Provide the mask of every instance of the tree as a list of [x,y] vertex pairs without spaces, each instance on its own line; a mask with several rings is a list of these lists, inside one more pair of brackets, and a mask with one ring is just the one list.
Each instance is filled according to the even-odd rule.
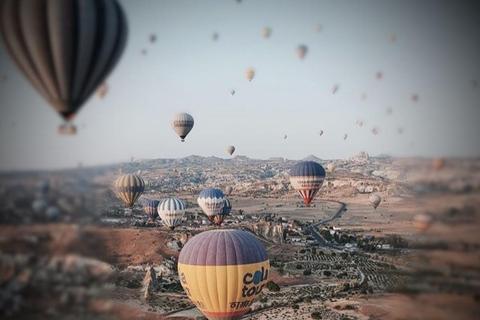
[[307,276],[312,274],[312,271],[309,269],[305,269],[303,272],[304,275]]

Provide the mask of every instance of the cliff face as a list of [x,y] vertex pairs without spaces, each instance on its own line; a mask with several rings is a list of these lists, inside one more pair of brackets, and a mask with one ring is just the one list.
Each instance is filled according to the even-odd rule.
[[283,236],[285,229],[281,223],[269,222],[261,222],[251,225],[252,231],[257,235],[276,243],[283,243]]

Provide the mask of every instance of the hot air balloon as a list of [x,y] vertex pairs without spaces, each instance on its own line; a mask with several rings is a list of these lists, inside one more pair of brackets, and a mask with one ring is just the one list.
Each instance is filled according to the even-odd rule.
[[252,79],[253,79],[255,75],[255,71],[251,68],[249,69],[247,69],[245,73],[246,78],[250,81],[252,81]]
[[337,84],[333,85],[333,86],[331,90],[334,95],[338,90],[339,88],[339,86],[340,85]]
[[343,140],[346,140],[348,136],[349,135],[345,134],[343,136]]
[[287,135],[284,135],[284,140],[288,139],[287,138]]
[[306,55],[308,51],[308,47],[305,45],[299,45],[296,50],[297,54],[300,59],[304,59],[304,58]]
[[133,162],[134,161],[134,157],[132,156],[129,157],[129,162]]
[[378,129],[376,128],[372,128],[370,131],[373,135],[377,135],[378,133]]
[[235,147],[230,145],[231,146],[226,147],[228,148],[226,149],[228,154],[231,155],[234,153],[235,149]]
[[118,178],[115,183],[114,189],[118,197],[123,200],[127,207],[132,208],[135,202],[141,195],[144,192],[145,186],[144,180],[140,176],[128,174]]
[[227,186],[225,189],[226,196],[227,194],[228,196],[232,193],[233,189],[233,187],[231,186]]
[[376,80],[381,80],[383,76],[383,73],[379,71],[377,73],[376,71],[375,77],[378,79]]
[[177,226],[180,225],[185,214],[186,205],[183,201],[177,198],[167,198],[160,203],[158,207],[158,213],[164,224],[172,230]]
[[231,89],[233,90],[230,90],[230,94],[233,96],[235,94],[235,90]]
[[355,125],[356,125],[360,127],[364,126],[363,125],[363,121],[358,119],[355,121]]
[[369,202],[371,203],[375,210],[378,207],[381,202],[381,197],[378,195],[371,195],[369,198]]
[[268,27],[264,27],[263,30],[263,37],[265,38],[269,38],[271,36],[272,30],[272,29]]
[[106,83],[102,83],[104,84],[101,84],[99,88],[98,88],[96,92],[98,97],[101,99],[103,99],[106,95],[108,92],[108,85]]
[[394,42],[396,41],[396,35],[397,34],[393,33],[391,35],[390,33],[389,40],[389,41],[393,43]]
[[48,206],[48,203],[43,199],[36,199],[32,204],[32,210],[36,213],[40,213],[44,211]]
[[172,127],[175,131],[180,137],[182,142],[184,142],[186,137],[192,129],[194,125],[194,119],[190,114],[186,113],[176,113],[172,118],[171,123]]
[[321,32],[323,29],[323,24],[319,23],[315,26],[315,30],[318,32]]
[[418,214],[414,217],[413,224],[415,228],[419,233],[423,233],[425,232],[432,226],[433,222],[433,217],[429,214]]
[[436,172],[437,172],[441,171],[444,167],[446,163],[445,159],[441,158],[436,158],[432,160],[432,166]]
[[144,204],[144,210],[147,215],[148,219],[150,223],[154,223],[157,217],[158,217],[157,208],[160,203],[160,201],[156,200],[146,200]]
[[215,32],[212,34],[212,39],[213,41],[217,41],[219,37],[219,34]]
[[413,102],[417,102],[419,98],[418,94],[413,94],[412,96],[412,100]]
[[361,101],[365,101],[367,97],[366,93],[362,93],[360,96]]
[[154,34],[152,34],[149,36],[149,40],[151,43],[155,43],[157,38],[158,37]]
[[320,130],[319,133],[320,136],[322,136],[324,132],[323,130]]
[[269,269],[269,262],[267,252],[259,240],[250,233],[240,230],[219,229],[203,232],[190,239],[181,250],[178,261],[178,272],[181,285],[188,296],[201,312],[210,320],[233,320],[242,318],[259,296],[268,279]]
[[206,215],[208,217],[209,221],[213,221],[215,215],[221,213],[224,206],[225,196],[221,190],[217,189],[208,189],[201,191],[197,200],[200,207]]
[[221,212],[214,217],[214,222],[217,226],[221,226],[226,216],[230,214],[232,207],[232,205],[229,199],[225,197],[225,201],[224,206]]
[[336,167],[335,166],[335,165],[330,163],[330,164],[327,165],[327,168],[330,173],[333,173]]
[[17,66],[36,89],[62,117],[65,122],[59,129],[60,133],[73,134],[77,131],[71,123],[79,109],[111,72],[119,60],[125,46],[127,34],[127,22],[121,6],[116,0],[92,1],[77,0],[65,1],[48,0],[40,1],[28,1],[7,0],[0,2],[0,29],[6,49]]
[[323,184],[325,177],[325,171],[323,167],[319,164],[315,162],[311,161],[304,161],[294,165],[290,170],[290,182],[293,188],[298,191],[301,195],[305,204],[309,206],[311,202]]

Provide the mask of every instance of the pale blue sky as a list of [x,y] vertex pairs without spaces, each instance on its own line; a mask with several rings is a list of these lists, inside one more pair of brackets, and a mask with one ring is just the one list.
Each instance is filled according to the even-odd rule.
[[[8,81],[0,84],[0,170],[74,167],[80,161],[86,166],[125,161],[132,155],[136,158],[174,158],[195,154],[228,158],[225,147],[231,144],[237,148],[235,154],[256,158],[282,157],[299,159],[311,154],[326,159],[350,157],[364,150],[373,155],[384,153],[400,156],[478,156],[480,88],[474,89],[471,83],[473,79],[480,81],[480,36],[479,6],[457,1],[325,1],[245,0],[239,5],[234,0],[204,1],[121,0],[129,22],[129,37],[126,50],[114,73],[107,80],[111,90],[103,101],[93,96],[79,112],[75,122],[79,130],[77,136],[59,136],[56,131],[61,119],[19,73],[0,46],[0,74],[8,75]],[[174,112],[190,112],[195,119],[195,126],[183,144],[170,127],[170,118]],[[309,50],[304,61],[297,59],[295,48],[300,44],[308,45]],[[257,74],[251,83],[245,79],[244,71],[252,66]],[[269,39],[262,38],[262,30],[267,25],[274,31]],[[158,36],[155,45],[148,42],[151,32]],[[335,96],[330,91],[335,82],[341,86]],[[366,122],[362,129],[354,125],[357,118]],[[374,125],[381,133],[374,137],[369,131]],[[320,34],[314,30],[319,22],[325,26]],[[419,101],[413,104],[411,95],[418,92]],[[385,75],[379,82],[375,77],[377,70]],[[398,35],[395,43],[389,43],[391,33]],[[220,34],[217,42],[212,41],[213,32]],[[404,135],[397,134],[397,127],[404,127]],[[394,108],[392,116],[385,113],[388,107]],[[363,91],[368,95],[365,101],[359,100]],[[143,48],[149,50],[146,56],[140,55]],[[237,91],[233,98],[229,92],[232,88]],[[322,138],[317,134],[320,129],[325,130]],[[341,138],[344,133],[349,134],[346,142]]]

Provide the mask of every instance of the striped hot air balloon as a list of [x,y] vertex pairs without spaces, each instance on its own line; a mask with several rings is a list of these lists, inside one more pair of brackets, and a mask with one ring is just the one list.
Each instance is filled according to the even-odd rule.
[[64,134],[73,134],[77,131],[71,123],[77,112],[112,71],[122,55],[127,40],[127,21],[119,2],[115,0],[90,1],[80,0],[60,1],[54,0],[28,1],[6,0],[0,2],[0,30],[4,43],[4,47],[17,66],[33,86],[66,122],[58,131]]
[[252,81],[253,77],[254,79],[255,73],[254,69],[250,68],[245,71],[245,75],[248,80],[248,81]]
[[178,263],[178,272],[183,289],[191,300],[206,317],[211,320],[229,320],[240,319],[257,299],[268,280],[269,270],[269,262],[267,253],[264,247],[257,238],[250,233],[239,230],[220,230],[205,231],[191,238],[180,252]]
[[176,133],[180,136],[182,142],[184,142],[186,137],[192,129],[194,125],[194,119],[190,114],[186,113],[177,113],[172,117],[171,122],[172,127]]
[[214,221],[217,226],[220,226],[223,222],[226,216],[230,214],[232,207],[231,201],[226,197],[225,198],[224,206],[221,212],[214,217]]
[[325,171],[323,167],[319,164],[315,162],[311,161],[305,161],[298,163],[291,168],[289,173],[290,175],[290,182],[295,190],[297,190],[301,195],[305,204],[309,206],[311,202],[323,184],[325,177]]
[[127,207],[132,208],[135,202],[141,195],[144,191],[145,187],[145,182],[140,176],[128,174],[118,178],[115,183],[114,189],[118,197],[123,200]]
[[371,203],[375,210],[378,207],[381,202],[381,197],[378,195],[371,195],[369,198],[369,202]]
[[201,191],[197,200],[200,207],[206,215],[211,222],[217,214],[221,213],[224,206],[225,196],[221,190],[217,189],[207,189],[202,191]]
[[183,201],[177,198],[167,198],[162,201],[158,206],[158,213],[164,224],[172,230],[177,226],[180,225],[185,214],[186,205]]
[[144,206],[144,210],[147,215],[149,222],[153,223],[156,219],[158,217],[157,208],[160,203],[160,201],[156,200],[146,200]]
[[233,187],[231,186],[227,186],[225,189],[225,191],[226,195],[230,196],[229,195],[233,192]]

